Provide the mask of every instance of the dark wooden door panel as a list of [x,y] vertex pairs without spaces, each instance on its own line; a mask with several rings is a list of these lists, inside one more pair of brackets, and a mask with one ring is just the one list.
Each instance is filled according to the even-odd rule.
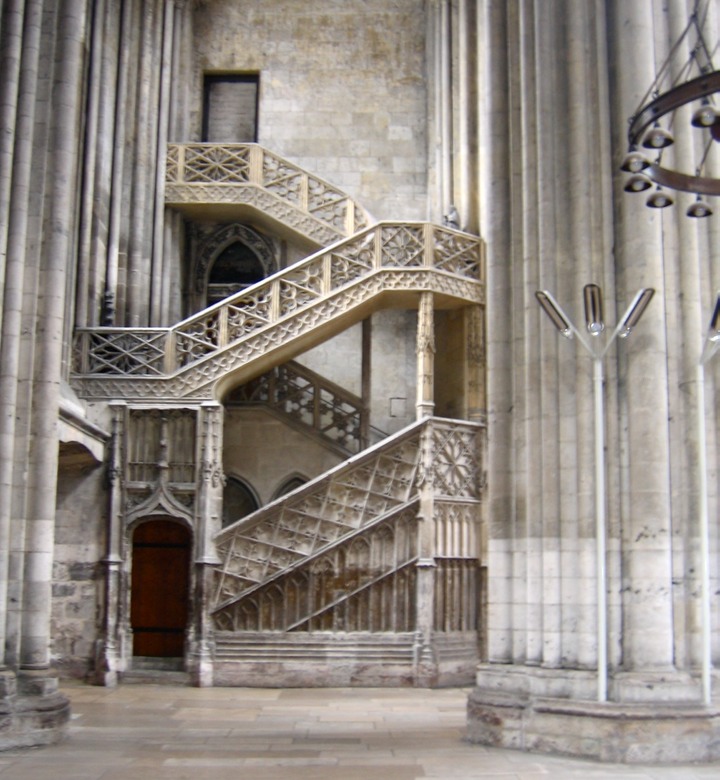
[[176,657],[183,655],[185,632],[188,616],[190,546],[190,533],[180,524],[169,521],[152,521],[139,526],[136,530],[133,539],[132,583],[131,600],[131,624],[133,631],[133,654],[137,656]]

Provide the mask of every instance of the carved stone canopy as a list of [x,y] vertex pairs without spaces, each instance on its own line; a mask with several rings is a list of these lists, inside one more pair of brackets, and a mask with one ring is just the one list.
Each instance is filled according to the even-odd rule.
[[270,240],[255,229],[243,224],[233,223],[215,230],[200,241],[197,247],[194,265],[194,286],[196,292],[202,294],[206,289],[213,266],[222,253],[234,244],[242,244],[256,259],[263,272],[263,276],[268,276],[277,270],[276,254]]

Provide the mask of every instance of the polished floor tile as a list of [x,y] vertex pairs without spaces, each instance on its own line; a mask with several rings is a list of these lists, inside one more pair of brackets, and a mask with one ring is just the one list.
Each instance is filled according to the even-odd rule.
[[203,689],[158,685],[124,685],[114,690],[68,683],[63,688],[72,701],[73,713],[68,740],[56,746],[0,752],[0,780],[291,780],[471,780],[707,780],[720,778],[720,765],[690,765],[666,767],[610,765],[471,745],[463,741],[467,690],[369,689]]

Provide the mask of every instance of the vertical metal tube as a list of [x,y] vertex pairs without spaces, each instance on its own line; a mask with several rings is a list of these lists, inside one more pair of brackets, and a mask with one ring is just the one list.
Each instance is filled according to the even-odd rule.
[[698,435],[699,508],[700,563],[701,585],[701,610],[702,668],[701,673],[703,701],[706,706],[711,704],[711,643],[710,620],[709,548],[708,505],[707,455],[706,448],[705,413],[704,364],[701,360],[697,368],[697,407]]
[[606,533],[605,480],[603,383],[602,358],[596,356],[593,360],[594,400],[596,494],[596,540],[597,574],[597,697],[599,702],[607,701],[607,631],[606,576]]

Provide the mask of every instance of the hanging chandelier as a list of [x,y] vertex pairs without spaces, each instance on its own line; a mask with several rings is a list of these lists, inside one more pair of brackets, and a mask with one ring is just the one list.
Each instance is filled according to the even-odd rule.
[[[714,101],[714,95],[720,92],[720,71],[714,69],[711,52],[702,34],[702,21],[707,12],[701,17],[699,0],[686,28],[675,44],[634,114],[629,119],[627,152],[620,169],[629,174],[624,187],[626,192],[637,193],[652,190],[645,201],[648,207],[661,209],[673,205],[675,198],[674,191],[691,193],[696,196],[686,210],[687,216],[697,218],[708,217],[714,212],[706,198],[720,195],[720,179],[708,172],[720,171],[720,111]],[[683,149],[693,149],[693,163],[683,159],[687,154],[674,154],[675,134],[687,133],[689,137],[684,139]],[[670,82],[670,66],[682,56],[683,46],[688,54],[678,76]]]

